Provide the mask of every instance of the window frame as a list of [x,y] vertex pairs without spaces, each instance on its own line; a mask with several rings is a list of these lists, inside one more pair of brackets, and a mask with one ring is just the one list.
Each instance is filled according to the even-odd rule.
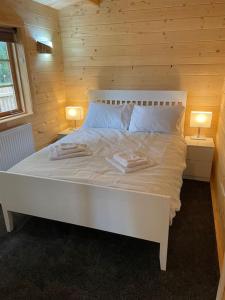
[[[10,50],[9,49],[9,54],[11,58],[12,64],[10,63],[13,78],[13,84],[16,96],[16,101],[20,100],[19,101],[17,109],[10,111],[5,113],[5,112],[0,115],[0,124],[29,116],[33,114],[32,97],[30,86],[30,78],[28,70],[29,65],[27,63],[26,50],[25,46],[26,42],[26,33],[24,27],[20,27],[18,28],[14,28],[16,33],[16,39],[12,42],[4,41],[11,46],[9,46]],[[16,77],[16,82],[14,79]]]
[[5,86],[8,87],[13,87],[15,92],[15,98],[17,105],[17,109],[7,111],[3,112],[0,112],[0,119],[4,117],[11,116],[16,116],[14,115],[23,113],[23,108],[22,110],[23,105],[22,104],[22,100],[20,95],[19,88],[18,75],[16,71],[16,65],[15,56],[13,52],[13,47],[15,46],[11,43],[7,42],[5,42],[7,46],[8,53],[9,59],[5,60],[4,59],[0,59],[0,61],[5,61],[9,62],[12,78],[12,84],[9,84]]

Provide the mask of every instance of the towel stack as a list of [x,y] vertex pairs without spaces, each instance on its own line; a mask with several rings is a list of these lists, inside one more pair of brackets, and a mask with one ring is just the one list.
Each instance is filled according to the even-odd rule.
[[90,150],[88,148],[86,144],[68,143],[62,143],[52,146],[50,149],[50,159],[53,160],[58,160],[62,159],[78,157],[91,155],[92,154]]
[[130,173],[134,172],[138,170],[147,168],[155,164],[154,163],[154,162],[147,159],[147,158],[140,154],[136,153],[128,153],[122,152],[120,153],[114,154],[112,158],[107,158],[107,161],[111,163],[111,164],[122,172],[125,173]]

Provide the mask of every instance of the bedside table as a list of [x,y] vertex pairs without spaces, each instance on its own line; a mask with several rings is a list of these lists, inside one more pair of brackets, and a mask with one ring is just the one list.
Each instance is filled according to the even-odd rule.
[[75,131],[79,129],[80,128],[68,128],[62,131],[57,134],[57,140],[58,140],[68,135],[69,134],[70,134]]
[[209,182],[210,180],[211,174],[212,164],[214,153],[215,146],[212,138],[207,138],[204,140],[196,140],[186,135],[185,140],[187,144],[187,157],[186,161],[187,165],[186,169],[184,172],[184,178]]

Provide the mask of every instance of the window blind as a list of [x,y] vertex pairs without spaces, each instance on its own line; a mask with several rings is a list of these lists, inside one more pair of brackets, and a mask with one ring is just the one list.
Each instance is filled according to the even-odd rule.
[[16,42],[16,28],[12,28],[0,27],[0,41],[3,42],[9,42],[13,43]]

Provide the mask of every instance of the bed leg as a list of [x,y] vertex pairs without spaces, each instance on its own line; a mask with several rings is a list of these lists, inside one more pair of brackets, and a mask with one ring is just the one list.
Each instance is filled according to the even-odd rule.
[[166,271],[167,261],[167,247],[168,243],[160,243],[160,266],[162,271]]
[[13,229],[13,216],[12,212],[8,211],[3,207],[5,206],[2,206],[3,214],[6,227],[7,232],[11,232]]

